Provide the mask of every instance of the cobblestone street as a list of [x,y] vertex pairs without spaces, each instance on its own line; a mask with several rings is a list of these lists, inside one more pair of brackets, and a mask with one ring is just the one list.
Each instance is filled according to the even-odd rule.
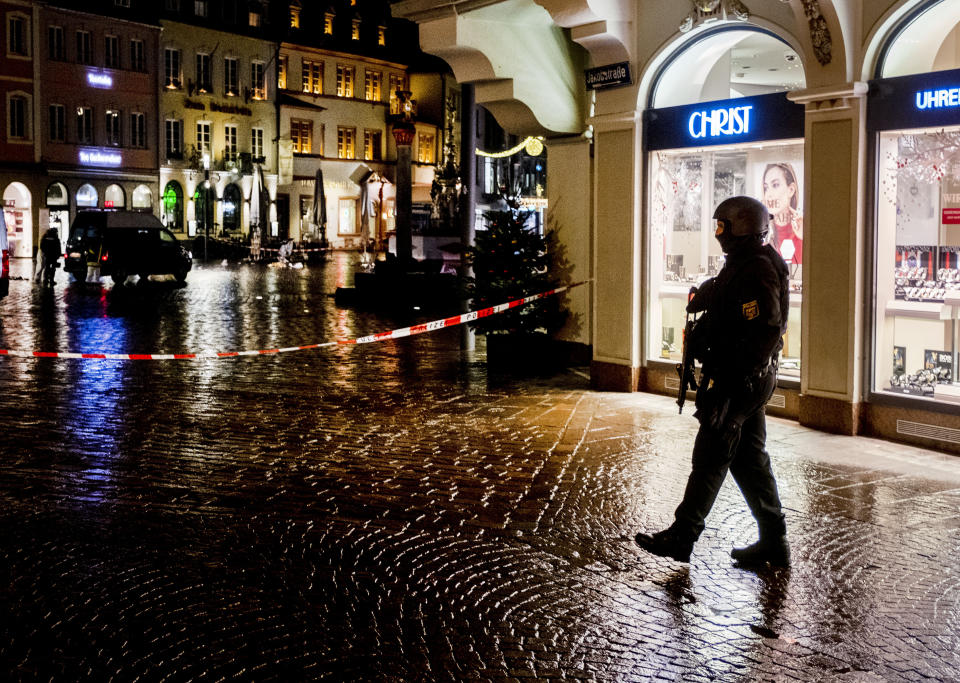
[[[686,480],[696,421],[667,397],[592,392],[585,367],[546,377],[519,377],[487,369],[483,349],[462,358],[457,329],[402,340],[269,356],[189,361],[125,361],[1,358],[0,375],[0,679],[16,681],[432,681],[558,679],[609,681],[900,681],[960,679],[960,459],[907,446],[811,431],[787,420],[769,418],[769,448],[787,512],[794,561],[791,569],[753,572],[733,567],[728,550],[755,540],[754,523],[736,487],[728,480],[689,565],[644,554],[633,542],[634,533],[668,525]],[[331,293],[351,280],[352,259],[340,254],[324,266],[301,271],[219,265],[196,268],[182,288],[169,281],[88,288],[59,276],[53,295],[15,278],[0,308],[0,349],[165,353],[272,348],[350,338],[408,324],[412,321],[335,308]],[[16,262],[13,275],[26,276],[30,264]]]

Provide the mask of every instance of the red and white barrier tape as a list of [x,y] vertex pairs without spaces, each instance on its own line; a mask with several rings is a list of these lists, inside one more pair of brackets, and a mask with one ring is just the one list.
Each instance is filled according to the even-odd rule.
[[[319,252],[328,251],[333,251],[328,247],[326,248],[310,248],[308,249],[296,248],[291,251],[294,253]],[[261,247],[258,251],[265,252],[278,252],[281,250],[278,248],[271,248]],[[253,248],[248,245],[245,245],[247,249],[253,250]]]
[[132,354],[97,352],[52,352],[9,349],[0,349],[0,356],[45,358],[108,360],[196,360],[230,358],[234,357],[272,355],[342,345],[356,345],[402,338],[455,326],[507,311],[534,301],[558,294],[590,282],[586,280],[483,309],[415,325],[348,340],[341,340],[280,348],[223,352],[211,351],[196,353],[170,354]]

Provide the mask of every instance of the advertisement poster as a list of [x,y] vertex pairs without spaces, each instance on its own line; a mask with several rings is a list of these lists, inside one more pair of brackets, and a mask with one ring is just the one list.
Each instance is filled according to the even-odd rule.
[[937,376],[937,382],[951,382],[953,379],[953,356],[951,352],[942,350],[924,350],[924,368],[934,372]]
[[[767,207],[773,218],[769,240],[789,265],[799,266],[803,264],[803,190],[802,186],[803,168],[801,149],[793,146],[767,149],[750,153],[749,158],[755,194]],[[799,277],[799,272],[795,273],[791,267],[791,278]]]

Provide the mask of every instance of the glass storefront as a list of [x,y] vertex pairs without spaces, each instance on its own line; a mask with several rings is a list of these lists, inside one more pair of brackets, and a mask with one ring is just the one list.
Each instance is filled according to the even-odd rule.
[[714,235],[712,213],[719,203],[732,196],[747,195],[761,199],[775,218],[768,237],[789,265],[791,287],[789,320],[780,367],[781,376],[800,377],[800,314],[802,271],[803,208],[802,203],[803,141],[777,141],[743,146],[662,150],[650,154],[650,312],[648,348],[654,359],[678,361],[680,357],[687,296],[690,288],[717,274],[724,264],[724,256]]
[[[875,285],[876,297],[872,391],[960,403],[958,351],[960,326],[960,137],[960,70],[880,81],[877,94],[871,99],[872,121],[877,134],[876,160],[877,180],[875,203]],[[900,127],[896,124],[917,123],[932,115],[940,125],[929,127]]]
[[680,361],[682,350],[682,334],[686,317],[685,308],[690,288],[717,274],[726,260],[714,235],[713,212],[718,204],[731,196],[748,195],[764,201],[773,217],[767,237],[788,265],[790,276],[790,308],[779,372],[781,377],[800,379],[801,306],[803,267],[803,107],[789,102],[783,93],[770,94],[649,110],[645,114],[645,137],[648,154],[648,281],[647,358],[652,361]]

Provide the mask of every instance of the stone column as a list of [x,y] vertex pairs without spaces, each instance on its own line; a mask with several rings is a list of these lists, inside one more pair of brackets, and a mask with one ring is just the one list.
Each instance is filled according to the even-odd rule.
[[865,100],[868,84],[856,82],[792,93],[789,98],[806,106],[804,162],[804,225],[803,284],[801,316],[801,388],[799,419],[802,424],[837,433],[854,434],[858,432],[863,387],[865,294],[864,290],[865,256],[864,196],[866,163]]
[[[476,186],[476,109],[473,83],[466,83],[461,86],[461,108],[460,175],[462,191],[460,199],[459,213],[461,222],[461,262],[459,274],[462,282],[473,275],[465,260],[465,250],[474,245],[475,234]],[[472,351],[475,347],[475,334],[468,325],[461,325],[461,348],[465,351]],[[465,313],[469,311],[471,302],[463,299],[460,312]]]
[[600,390],[635,391],[638,386],[641,346],[641,196],[640,155],[641,121],[637,112],[631,112],[593,118],[594,131],[593,218],[595,229],[593,241],[594,277],[593,357],[591,371],[591,385]]
[[393,132],[397,148],[396,179],[396,239],[397,257],[402,266],[406,267],[412,259],[412,233],[411,224],[412,190],[411,148],[415,133],[415,127],[412,123],[400,122],[395,125]]

